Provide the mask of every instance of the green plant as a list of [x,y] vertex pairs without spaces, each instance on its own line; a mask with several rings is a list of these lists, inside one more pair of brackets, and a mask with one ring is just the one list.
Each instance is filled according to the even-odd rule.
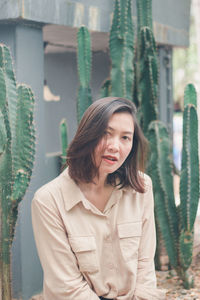
[[171,265],[175,269],[182,280],[183,284],[186,289],[193,287],[193,278],[187,273],[192,260],[194,223],[196,217],[199,198],[199,168],[198,145],[198,123],[196,107],[196,92],[193,84],[188,84],[185,90],[184,101],[183,130],[183,139],[182,162],[180,181],[180,205],[176,208],[173,189],[173,167],[172,154],[169,135],[165,126],[162,122],[158,121],[151,122],[149,126],[148,135],[151,149],[151,153],[148,170],[152,178],[154,189],[155,207],[160,229],[163,237]]
[[[152,0],[136,0],[137,8],[137,42],[136,53],[134,61],[135,68],[134,97],[134,101],[138,109],[137,117],[143,130],[145,135],[147,136],[148,126],[153,121],[158,120],[158,74],[157,53],[156,44],[154,38],[153,32],[152,13]],[[159,228],[159,221],[158,223],[156,212],[155,213],[156,225],[157,239],[157,243],[155,259],[155,264],[157,269],[161,269],[161,264],[160,260],[162,247],[162,239],[161,232]]]
[[139,107],[140,117],[140,122],[144,132],[146,135],[148,128],[149,124],[154,120],[158,120],[158,73],[157,58],[156,45],[153,34],[150,28],[146,27],[142,27],[138,35],[138,43],[139,45],[137,49],[138,53],[138,61],[136,62],[137,68],[137,84],[136,88]]
[[137,0],[137,43],[135,59],[135,74],[134,101],[138,107],[138,113],[141,125],[145,134],[147,133],[148,127],[152,120],[158,120],[158,72],[157,53],[156,44],[153,33],[152,12],[152,0]]
[[[149,164],[147,171],[150,175],[153,181],[154,190],[156,222],[159,246],[162,237],[169,257],[171,266],[176,269],[177,273],[183,281],[183,285],[187,288],[192,287],[193,283],[187,272],[192,260],[193,238],[193,228],[197,210],[199,195],[198,143],[197,128],[196,99],[196,95],[193,85],[186,86],[185,95],[184,124],[183,129],[183,152],[180,195],[181,201],[180,207],[176,207],[175,202],[173,188],[173,183],[174,167],[172,157],[172,148],[169,135],[165,125],[158,120],[158,74],[156,45],[152,30],[152,23],[151,0],[137,0],[137,20],[138,24],[137,43],[137,50],[135,62],[135,88],[134,93],[139,110],[139,116],[141,125],[145,134],[150,142],[151,148],[151,152]],[[159,265],[159,247],[157,248],[156,264]],[[189,120],[193,114],[194,124]],[[196,160],[196,168],[193,167]]]
[[66,165],[66,153],[68,145],[68,139],[67,130],[67,126],[66,119],[62,119],[60,123],[60,134],[62,150],[61,161],[61,169],[63,169]]
[[133,69],[134,47],[134,34],[132,18],[131,5],[131,0],[116,0],[115,3],[114,14],[110,34],[109,47],[110,45],[111,71],[111,95],[114,96],[123,97],[132,100],[133,96],[133,87],[134,73]]
[[10,254],[18,212],[18,206],[24,195],[29,184],[32,172],[35,152],[35,132],[33,124],[33,117],[34,99],[33,94],[30,88],[24,84],[16,85],[16,82],[13,70],[12,61],[9,50],[5,45],[0,44],[0,223],[0,269],[1,291],[1,300],[11,300],[11,277]]
[[81,26],[79,30],[77,36],[78,47],[77,49],[78,71],[80,86],[79,85],[77,104],[77,115],[78,123],[81,119],[83,114],[88,107],[92,102],[91,90],[90,86],[91,66],[91,45],[90,34],[88,30],[85,26]]

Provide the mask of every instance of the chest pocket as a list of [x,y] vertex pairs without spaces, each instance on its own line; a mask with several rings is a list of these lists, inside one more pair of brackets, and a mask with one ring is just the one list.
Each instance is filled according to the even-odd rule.
[[142,223],[141,221],[139,222],[134,222],[118,224],[117,226],[118,228],[118,233],[120,246],[122,254],[123,257],[126,262],[131,260],[137,258],[138,254],[138,250],[142,231]]
[[95,237],[93,236],[88,236],[86,237],[69,237],[69,241],[72,249],[76,256],[79,266],[80,271],[85,272],[94,272],[98,271],[98,262]]

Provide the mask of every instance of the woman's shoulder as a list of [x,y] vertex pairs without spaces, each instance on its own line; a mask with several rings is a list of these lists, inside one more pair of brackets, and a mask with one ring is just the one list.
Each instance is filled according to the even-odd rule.
[[145,190],[148,190],[152,188],[152,181],[151,177],[147,174],[142,172],[140,172],[140,176],[143,178],[144,182]]
[[61,192],[62,187],[64,183],[64,181],[66,181],[68,177],[68,171],[66,170],[65,169],[62,173],[52,180],[48,182],[36,190],[36,191],[34,195],[34,199],[42,201],[45,201],[45,199],[54,198],[55,196],[59,197],[59,195]]
[[[152,182],[151,177],[147,174],[143,172],[139,171],[140,180],[141,178],[144,184],[145,193],[149,191],[151,188],[152,190]],[[133,188],[129,186],[130,187],[125,187],[125,190],[134,193],[140,193],[138,192]]]

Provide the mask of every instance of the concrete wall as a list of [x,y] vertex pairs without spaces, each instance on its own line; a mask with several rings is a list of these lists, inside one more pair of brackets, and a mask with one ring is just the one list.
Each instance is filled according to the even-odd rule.
[[[42,23],[64,25],[72,27],[78,27],[83,24],[87,26],[90,30],[106,32],[109,31],[113,8],[114,0],[66,0],[20,0],[16,1],[10,0],[0,2],[0,20],[20,19],[22,21],[32,21]],[[180,46],[187,46],[189,41],[188,36],[190,4],[191,0],[153,0],[152,2],[155,33],[156,39],[158,43]],[[136,15],[135,2],[137,1],[133,1],[133,15]]]

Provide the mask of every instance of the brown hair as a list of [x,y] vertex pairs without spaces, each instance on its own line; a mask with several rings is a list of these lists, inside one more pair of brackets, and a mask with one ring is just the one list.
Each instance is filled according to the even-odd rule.
[[97,145],[103,136],[105,131],[107,128],[110,117],[115,113],[124,112],[128,112],[132,115],[134,124],[134,134],[133,143],[131,151],[126,159],[119,169],[107,176],[107,183],[117,186],[121,188],[125,186],[130,186],[139,192],[144,193],[145,191],[143,179],[139,171],[144,172],[147,148],[147,141],[137,121],[135,105],[127,99],[115,97],[107,97],[95,101],[86,111],[81,120],[74,138],[69,146],[67,153],[67,163],[70,177],[77,182],[92,182],[93,178],[98,174],[98,167],[96,167],[92,158]]

